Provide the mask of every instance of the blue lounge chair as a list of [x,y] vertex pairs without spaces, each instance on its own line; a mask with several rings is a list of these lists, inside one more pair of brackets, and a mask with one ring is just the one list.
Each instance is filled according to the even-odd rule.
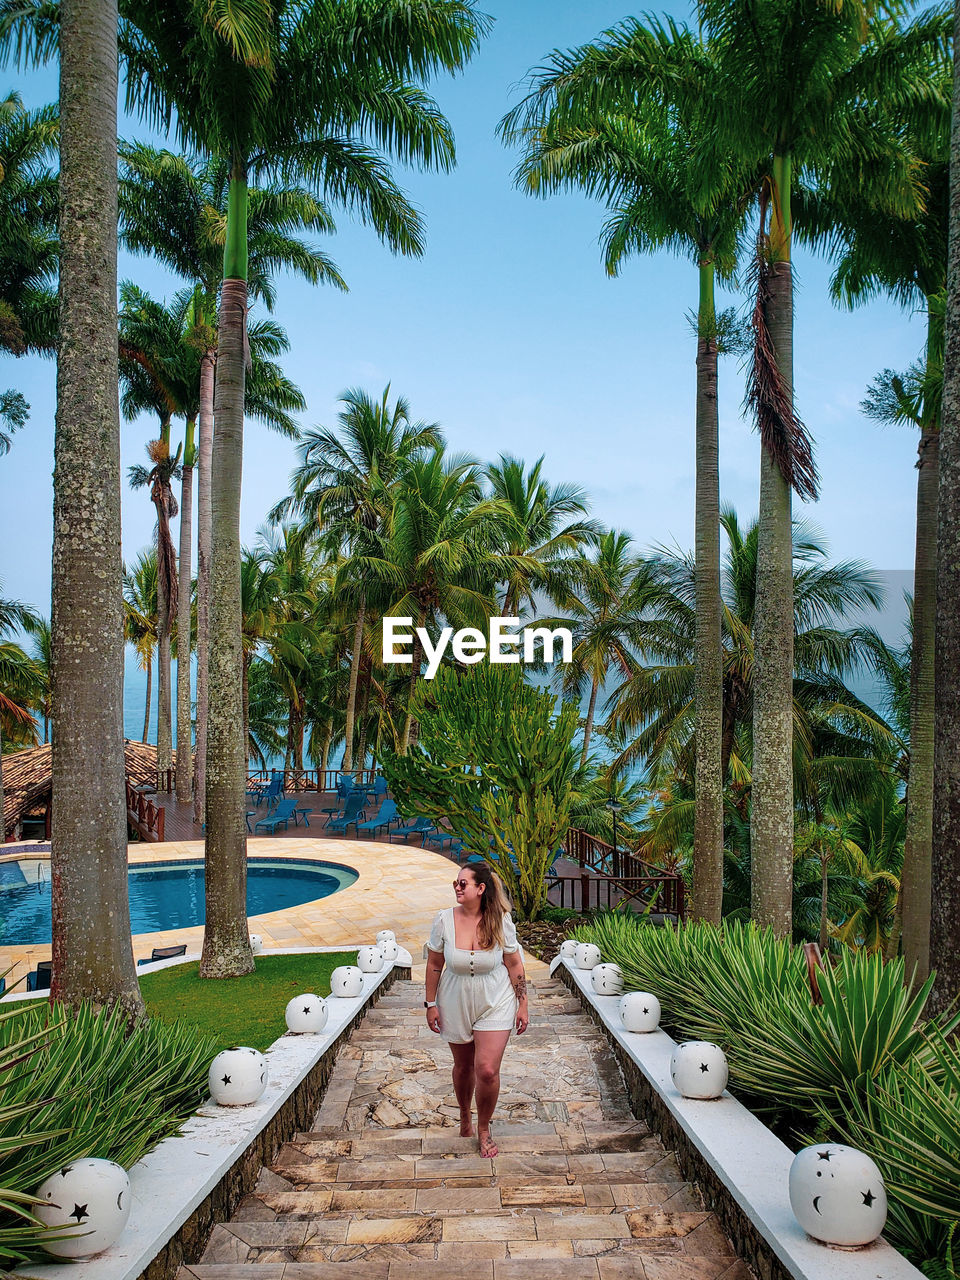
[[375,833],[382,827],[388,830],[393,821],[399,821],[399,817],[396,804],[393,799],[388,798],[383,800],[379,810],[373,818],[357,824],[357,833],[361,830],[367,830]]
[[297,813],[302,812],[305,816],[313,810],[297,809],[297,797],[289,797],[281,800],[273,812],[263,819],[256,822],[255,831],[263,826],[273,832],[281,825],[286,829],[291,818],[297,823]]
[[343,812],[331,818],[327,825],[327,830],[341,831],[346,832],[350,825],[358,826],[358,820],[365,815],[366,790],[355,790],[348,795]]
[[186,944],[178,944],[165,947],[153,948],[151,956],[137,960],[138,967],[161,960],[182,956],[186,954]]
[[454,857],[459,856],[463,849],[462,839],[457,838],[453,832],[439,829],[425,834],[424,845],[430,845],[441,851],[447,846],[446,851]]
[[269,806],[282,798],[284,787],[284,776],[282,771],[274,771],[269,783],[260,789],[258,793],[251,795],[249,791],[247,796],[259,807],[265,800]]
[[391,840],[399,836],[405,840],[410,834],[420,834],[422,846],[428,833],[436,831],[433,821],[424,817],[419,817],[412,823],[399,827],[395,831],[388,833]]
[[383,800],[387,797],[388,786],[386,778],[379,774],[375,779],[372,787],[367,788],[367,797],[370,804]]
[[52,961],[43,961],[38,963],[37,969],[29,973],[27,977],[27,991],[49,990],[51,986],[52,972]]

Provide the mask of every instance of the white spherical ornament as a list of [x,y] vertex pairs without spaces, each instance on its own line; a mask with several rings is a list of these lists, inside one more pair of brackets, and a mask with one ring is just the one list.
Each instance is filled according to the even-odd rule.
[[726,1057],[721,1048],[709,1042],[690,1041],[677,1046],[671,1057],[671,1076],[675,1086],[682,1096],[693,1099],[715,1099],[720,1097],[727,1083],[729,1074]]
[[358,949],[357,958],[357,966],[363,973],[376,973],[382,971],[384,964],[384,954],[378,946],[364,946]]
[[265,1057],[252,1047],[233,1047],[222,1051],[215,1057],[209,1069],[208,1082],[212,1100],[222,1106],[241,1106],[253,1104],[259,1099],[267,1085],[268,1071]]
[[387,929],[379,931],[376,936],[376,944],[379,946],[386,942],[396,942],[396,936],[394,931]]
[[363,973],[357,966],[342,966],[335,969],[331,976],[331,995],[340,998],[355,998],[361,995],[363,983]]
[[384,963],[392,965],[396,962],[399,955],[400,949],[398,944],[395,938],[380,940],[377,945],[383,957]]
[[252,953],[256,955],[262,953],[263,949],[263,941],[261,936],[257,934],[251,934],[249,939]]
[[590,943],[578,943],[574,955],[574,961],[577,968],[584,970],[592,970],[601,960],[601,953],[599,947]]
[[67,1228],[82,1233],[68,1239],[62,1237],[41,1242],[48,1253],[63,1258],[83,1258],[95,1255],[110,1247],[119,1237],[128,1219],[131,1205],[130,1184],[126,1171],[114,1162],[96,1158],[85,1158],[70,1162],[46,1179],[35,1194],[43,1203],[32,1209],[45,1225],[51,1228]]
[[290,999],[285,1010],[285,1019],[288,1030],[297,1034],[308,1034],[321,1032],[328,1021],[328,1012],[326,1004],[322,998],[312,993],[306,993]]
[[565,939],[560,946],[559,955],[566,960],[574,960],[575,955],[578,943],[575,939]]
[[605,963],[594,966],[591,972],[591,978],[594,991],[597,995],[610,996],[620,996],[623,991],[623,977],[619,966],[612,963]]
[[402,947],[398,947],[398,951],[394,963],[400,967],[412,967],[412,957],[409,951]]
[[660,1003],[656,996],[645,992],[630,992],[622,996],[619,1006],[619,1015],[625,1031],[637,1033],[648,1033],[658,1029],[661,1013]]
[[853,1148],[839,1144],[825,1143],[806,1147],[796,1155],[791,1165],[788,1184],[791,1207],[801,1227],[811,1236],[826,1243],[850,1247],[868,1245],[881,1234],[887,1217],[887,1197],[879,1168],[869,1156]]

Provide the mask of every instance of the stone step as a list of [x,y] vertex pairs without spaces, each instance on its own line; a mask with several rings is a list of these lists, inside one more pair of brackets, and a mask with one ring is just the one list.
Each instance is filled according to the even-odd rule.
[[700,1211],[702,1205],[689,1183],[625,1182],[569,1182],[558,1177],[553,1181],[542,1180],[476,1179],[455,1180],[473,1185],[440,1184],[380,1187],[332,1185],[258,1185],[255,1195],[257,1214],[262,1206],[281,1217],[314,1218],[323,1214],[347,1212],[396,1216],[411,1214],[448,1214],[529,1209],[564,1210],[581,1207],[606,1213],[660,1206],[669,1214]]
[[[661,1252],[645,1253],[614,1249],[594,1255],[575,1255],[569,1242],[534,1244],[532,1251],[527,1242],[508,1242],[505,1253],[475,1252],[466,1262],[462,1245],[434,1245],[435,1257],[388,1247],[354,1251],[347,1248],[343,1260],[300,1262],[248,1263],[240,1269],[236,1264],[197,1264],[181,1267],[176,1280],[422,1280],[427,1277],[443,1280],[644,1280],[645,1276],[694,1278],[698,1280],[753,1280],[745,1264],[731,1256],[665,1259]],[[561,1253],[559,1245],[569,1246]],[[584,1242],[589,1245],[606,1242]]]

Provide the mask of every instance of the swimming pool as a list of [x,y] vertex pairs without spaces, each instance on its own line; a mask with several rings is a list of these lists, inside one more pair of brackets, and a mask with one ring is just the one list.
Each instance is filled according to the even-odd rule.
[[[201,860],[179,861],[129,867],[128,880],[132,934],[147,933],[203,924],[205,919],[204,868]],[[349,867],[327,862],[273,858],[248,860],[247,891],[247,916],[257,916],[329,896],[355,882],[359,874]],[[0,941],[4,944],[49,943],[52,939],[49,872],[42,883],[27,881],[17,863],[4,864],[0,885]]]

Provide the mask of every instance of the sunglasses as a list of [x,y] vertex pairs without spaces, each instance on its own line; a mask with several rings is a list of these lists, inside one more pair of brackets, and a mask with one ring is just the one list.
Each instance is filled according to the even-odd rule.
[[453,881],[453,887],[462,891],[469,887],[471,883],[461,879]]

